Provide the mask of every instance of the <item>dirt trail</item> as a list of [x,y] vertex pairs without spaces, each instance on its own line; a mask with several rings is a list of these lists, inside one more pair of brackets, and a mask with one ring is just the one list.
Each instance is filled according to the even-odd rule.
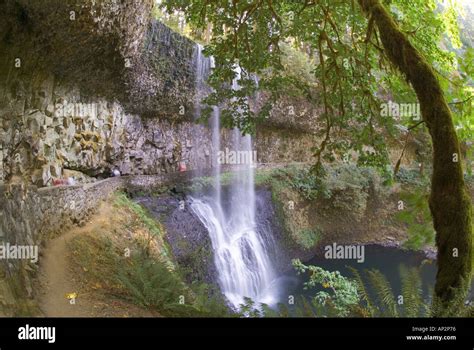
[[[74,278],[74,274],[70,262],[70,253],[68,247],[68,243],[77,235],[84,234],[97,228],[106,226],[107,222],[107,206],[103,204],[98,211],[88,223],[82,227],[77,227],[48,242],[42,258],[42,263],[40,266],[39,282],[41,287],[42,293],[39,299],[40,308],[43,312],[45,316],[56,317],[70,317],[93,316],[93,305],[86,295],[79,294],[78,290],[80,286]],[[78,293],[78,297],[75,301],[75,304],[71,304],[69,299],[65,296],[70,293]]]
[[[114,207],[107,202],[102,204],[90,220],[82,227],[75,227],[60,236],[49,241],[42,256],[38,282],[41,293],[38,298],[39,306],[45,317],[114,317],[149,316],[148,311],[122,301],[104,297],[101,293],[84,284],[84,279],[80,277],[81,269],[73,266],[69,244],[76,236],[98,231],[111,229],[114,221]],[[71,293],[77,293],[75,304],[71,304],[67,296]]]

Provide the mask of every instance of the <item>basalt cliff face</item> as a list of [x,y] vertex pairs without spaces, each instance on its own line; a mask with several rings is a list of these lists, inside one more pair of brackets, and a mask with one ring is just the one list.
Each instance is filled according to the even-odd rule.
[[[179,162],[185,162],[188,169],[209,168],[214,153],[209,129],[193,122],[196,99],[196,44],[171,30],[151,17],[152,1],[67,1],[51,0],[39,2],[9,0],[0,3],[0,182],[29,183],[40,187],[51,185],[53,179],[73,176],[78,179],[108,175],[112,169],[117,169],[123,174],[157,174],[176,170]],[[286,124],[283,131],[272,128],[259,128],[255,146],[259,155],[259,162],[311,161],[310,145],[313,141],[313,131],[304,127],[304,120],[315,113],[296,101],[294,120]],[[272,117],[278,126],[287,106],[276,106]]]
[[[6,1],[1,4],[2,22],[0,46],[0,180],[31,183],[41,186],[50,185],[52,179],[63,177],[70,171],[79,171],[88,175],[96,176],[116,168],[125,174],[145,174],[167,172],[175,168],[178,160],[188,160],[191,167],[206,163],[206,154],[210,154],[206,129],[191,122],[194,95],[193,42],[172,32],[169,28],[150,18],[152,3],[148,1],[122,2],[94,1],[69,2],[59,1],[32,2],[26,1]],[[196,145],[197,137],[201,152],[190,152]]]

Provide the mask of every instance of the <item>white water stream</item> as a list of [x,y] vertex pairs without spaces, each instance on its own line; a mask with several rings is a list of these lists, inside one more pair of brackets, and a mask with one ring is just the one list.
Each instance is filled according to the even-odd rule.
[[[210,196],[192,199],[191,208],[208,230],[212,244],[221,291],[225,295],[232,307],[237,308],[244,302],[244,298],[247,297],[258,303],[274,304],[277,300],[277,291],[271,286],[276,277],[269,255],[271,241],[267,239],[263,233],[258,230],[256,220],[256,197],[254,179],[254,166],[249,162],[239,165],[240,169],[235,174],[226,194],[231,197],[226,199],[228,204],[224,207],[221,182],[220,183],[221,167],[218,162],[214,162],[215,189]],[[206,58],[202,53],[202,47],[198,47],[196,57],[197,85],[197,89],[204,89],[204,82],[209,72],[208,68],[213,66],[212,58]],[[236,127],[232,132],[232,151],[244,151],[252,154],[252,139],[250,135],[242,136],[240,131]],[[213,114],[210,123],[212,130],[213,149],[217,153],[221,147],[220,116],[219,107],[214,107]],[[240,70],[236,70],[237,76],[233,83],[233,89],[239,89]]]

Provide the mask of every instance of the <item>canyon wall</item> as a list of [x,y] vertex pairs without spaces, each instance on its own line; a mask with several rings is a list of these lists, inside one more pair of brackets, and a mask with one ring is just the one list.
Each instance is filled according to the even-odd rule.
[[[210,167],[217,150],[213,150],[209,128],[193,123],[196,98],[196,44],[151,18],[152,1],[142,0],[131,3],[118,1],[70,1],[48,0],[40,3],[18,0],[9,0],[0,4],[1,21],[0,50],[0,181],[48,186],[52,184],[54,179],[72,177],[79,181],[93,181],[89,177],[107,177],[114,168],[125,174],[156,174],[176,171],[180,162],[185,162],[188,169],[202,169]],[[260,163],[293,161],[295,156],[301,161],[311,161],[310,145],[313,131],[300,126],[300,122],[309,119],[300,115],[300,105],[298,101],[292,105],[298,113],[286,113],[286,107],[276,108],[270,119],[286,126],[283,133],[276,128],[258,128],[255,146]],[[223,140],[229,140],[228,131],[223,130]],[[285,122],[285,116],[294,118]]]
[[[83,98],[80,90],[76,88],[67,89],[55,82],[54,77],[48,77],[41,83],[41,88],[35,91],[41,96],[41,101],[33,101],[31,95],[26,95],[25,99],[11,99],[10,102],[17,105],[14,113],[0,113],[0,181],[30,183],[40,187],[52,185],[54,179],[73,177],[80,181],[92,177],[109,177],[113,169],[119,170],[123,175],[140,174],[156,174],[177,171],[179,162],[184,162],[188,169],[203,169],[211,167],[217,151],[213,149],[211,131],[208,127],[189,121],[175,121],[164,118],[151,118],[128,113],[120,103],[102,98]],[[258,158],[261,163],[298,162],[311,162],[311,148],[315,141],[311,133],[286,128],[281,130],[268,127],[258,129],[255,142]],[[229,130],[222,130],[224,140],[230,144]],[[220,147],[226,147],[225,141]]]
[[31,183],[40,187],[51,185],[53,179],[72,176],[79,180],[86,178],[80,175],[108,177],[113,169],[118,169],[123,175],[136,174],[155,174],[176,171],[180,161],[184,161],[191,169],[210,167],[210,155],[213,153],[209,129],[191,122],[174,123],[166,119],[152,119],[126,113],[120,103],[97,99],[81,102],[79,91],[66,91],[50,86],[45,97],[49,102],[44,109],[29,108],[14,116],[3,115],[0,119],[2,126],[0,130],[0,180]]

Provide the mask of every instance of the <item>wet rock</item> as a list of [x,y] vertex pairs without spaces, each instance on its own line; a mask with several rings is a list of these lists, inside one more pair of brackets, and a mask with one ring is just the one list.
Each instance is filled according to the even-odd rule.
[[143,197],[135,199],[141,204],[145,206],[155,218],[163,224],[166,230],[166,239],[172,250],[173,255],[180,267],[184,269],[185,276],[188,282],[198,281],[217,286],[217,272],[214,264],[212,246],[207,230],[198,218],[194,215],[187,202],[182,194],[176,194],[174,195],[165,195],[158,197]]

